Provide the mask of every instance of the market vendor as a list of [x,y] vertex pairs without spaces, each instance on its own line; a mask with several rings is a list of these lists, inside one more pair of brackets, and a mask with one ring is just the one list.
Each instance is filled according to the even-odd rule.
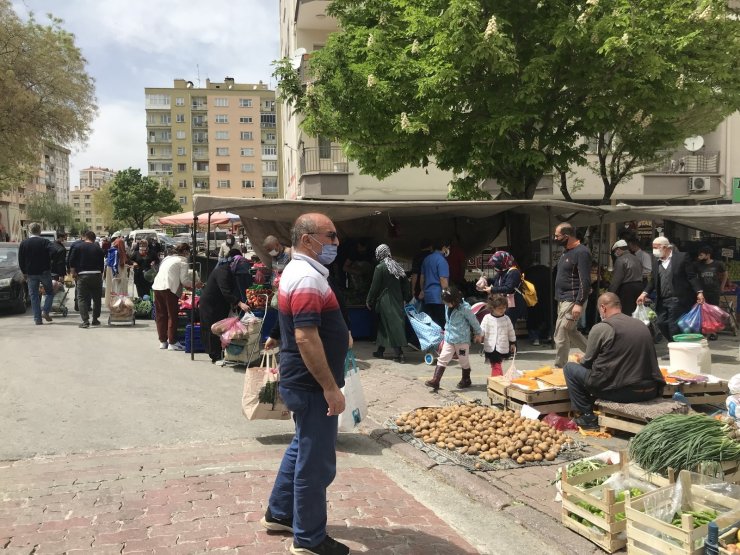
[[582,415],[574,420],[582,429],[598,429],[598,420],[593,411],[593,404],[596,398],[621,403],[632,403],[650,400],[661,395],[665,383],[660,371],[652,337],[647,326],[637,319],[623,314],[619,297],[613,293],[604,293],[598,298],[597,307],[602,321],[593,326],[588,337],[586,352],[577,363],[569,361],[563,369],[572,406]]

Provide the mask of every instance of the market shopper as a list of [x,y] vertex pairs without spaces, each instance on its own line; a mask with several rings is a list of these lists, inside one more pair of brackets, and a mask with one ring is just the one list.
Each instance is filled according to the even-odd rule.
[[145,273],[154,267],[159,261],[158,255],[151,250],[147,240],[143,239],[138,242],[138,249],[131,253],[129,260],[133,268],[134,278],[134,282],[137,292],[138,298],[142,298],[150,292],[152,283],[145,278]]
[[235,237],[232,233],[227,233],[224,241],[221,245],[219,249],[218,258],[218,265],[226,264],[229,257],[229,252],[234,248],[236,243]]
[[270,257],[269,264],[269,269],[271,269],[271,284],[276,291],[279,284],[280,275],[291,259],[291,248],[284,246],[275,236],[269,235],[263,242],[263,247]]
[[713,251],[711,247],[707,245],[703,245],[698,252],[696,266],[696,272],[703,291],[704,297],[707,303],[714,305],[719,305],[721,292],[725,289],[728,279],[727,267],[721,262],[713,259]]
[[52,278],[62,282],[67,273],[66,261],[67,257],[67,251],[64,243],[67,237],[66,233],[62,232],[59,232],[55,241],[51,243],[50,247],[51,251],[51,268]]
[[[91,325],[96,326],[100,325],[102,289],[103,285],[102,277],[104,266],[104,253],[96,241],[96,237],[94,231],[85,231],[84,240],[71,254],[70,264],[71,272],[77,283],[78,306],[82,322],[79,327],[85,329]],[[92,323],[89,317],[92,308]]]
[[491,278],[487,278],[488,286],[482,289],[489,295],[503,295],[507,300],[507,309],[506,314],[509,318],[514,326],[519,319],[524,317],[526,313],[526,304],[521,292],[522,275],[513,256],[508,251],[497,251],[489,257],[488,264],[495,270],[495,275]]
[[634,255],[635,255],[640,262],[642,267],[642,274],[643,286],[646,286],[652,274],[652,256],[641,248],[640,240],[635,235],[631,235],[627,240],[629,250]]
[[613,293],[605,293],[597,299],[597,307],[602,321],[594,325],[589,335],[585,354],[581,356],[579,362],[569,362],[565,365],[564,372],[571,403],[581,416],[574,420],[583,429],[599,428],[597,416],[593,413],[594,400],[600,399],[622,403],[630,403],[646,401],[661,396],[665,383],[658,366],[653,340],[649,330],[642,322],[623,313],[618,296]]
[[556,355],[554,366],[562,368],[567,361],[570,349],[576,347],[585,350],[586,346],[586,339],[577,329],[577,324],[582,314],[590,292],[591,256],[588,248],[581,244],[572,225],[563,223],[555,228],[554,239],[557,244],[564,247],[564,251],[558,261],[555,283],[555,298],[558,303],[557,318],[555,325],[554,336]]
[[613,269],[608,291],[614,293],[619,297],[624,314],[631,316],[635,310],[637,298],[643,290],[642,269],[642,265],[638,258],[629,251],[627,241],[623,240],[619,240],[614,243],[611,250],[614,256]]
[[179,298],[184,288],[193,286],[192,272],[189,268],[188,257],[190,253],[190,246],[186,243],[179,243],[175,248],[174,254],[168,256],[161,262],[159,270],[152,285],[154,291],[155,311],[156,315],[155,319],[159,341],[160,349],[167,349],[171,351],[184,351],[184,346],[177,341],[177,331],[179,304]]
[[442,252],[443,242],[440,238],[432,243],[432,251],[424,260],[421,267],[419,300],[423,301],[423,311],[431,317],[441,328],[445,328],[445,305],[441,297],[442,291],[449,287],[449,266]]
[[494,294],[489,297],[487,304],[489,314],[485,315],[481,323],[484,338],[483,340],[484,354],[486,361],[490,363],[492,377],[503,376],[502,364],[503,360],[508,358],[516,352],[516,337],[514,327],[506,312],[508,305],[506,297],[499,294]]
[[386,244],[382,244],[376,248],[375,255],[379,263],[375,268],[371,285],[367,296],[366,305],[369,310],[373,310],[379,315],[379,322],[376,342],[378,347],[372,356],[383,359],[386,348],[393,348],[395,362],[404,363],[405,359],[402,348],[407,343],[405,327],[404,301],[409,298],[409,288],[405,271],[391,256],[390,248]]
[[668,238],[664,236],[659,236],[654,239],[652,243],[654,260],[651,280],[637,299],[637,304],[643,304],[651,292],[656,291],[656,304],[657,324],[663,336],[670,342],[675,335],[682,334],[677,322],[682,315],[689,311],[694,303],[701,303],[705,301],[701,284],[696,274],[695,267],[691,262],[687,254],[674,250]]
[[[27,283],[35,325],[42,325],[42,318],[48,322],[52,321],[50,314],[53,302],[53,291],[51,269],[51,245],[48,239],[40,236],[42,226],[38,223],[32,223],[29,227],[30,236],[22,241],[19,246],[18,259],[19,267]],[[45,295],[43,308],[41,305],[40,286],[43,285]]]
[[349,554],[349,547],[328,536],[326,532],[327,514],[326,490],[336,475],[336,444],[338,416],[345,408],[345,399],[340,389],[344,384],[344,365],[348,347],[345,339],[348,332],[336,298],[326,280],[329,272],[325,266],[334,262],[339,241],[333,222],[323,214],[312,213],[302,215],[296,220],[292,230],[293,256],[282,275],[279,286],[279,313],[281,333],[280,394],[288,409],[293,412],[295,435],[282,460],[262,523],[267,530],[292,532],[294,537],[291,552],[297,554]]

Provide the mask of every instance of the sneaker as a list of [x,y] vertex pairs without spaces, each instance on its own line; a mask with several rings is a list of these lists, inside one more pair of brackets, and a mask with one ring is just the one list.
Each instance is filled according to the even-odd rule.
[[174,344],[169,344],[167,348],[168,351],[185,351],[185,347],[179,342]]
[[97,319],[93,319],[91,323],[92,326],[97,326],[101,325],[101,322]]
[[538,339],[536,339],[532,341],[532,345],[535,346],[540,346],[541,344],[540,340]]
[[573,421],[580,427],[584,429],[599,429],[598,417],[592,413],[588,413],[582,415]]
[[316,546],[311,548],[298,546],[294,541],[290,548],[290,552],[295,555],[348,555],[350,551],[349,547],[335,540],[327,535],[323,541]]
[[268,507],[263,518],[259,521],[266,530],[276,532],[286,532],[293,534],[292,519],[278,519],[274,517]]
[[42,312],[42,318],[48,322],[52,322],[53,320],[49,313],[47,312]]
[[86,329],[90,327],[90,324],[87,322],[83,322],[77,327],[81,328]]
[[43,322],[40,320],[36,321],[35,320],[35,325],[43,325]]
[[160,342],[160,344],[159,348],[162,349],[167,349],[168,347],[168,342],[166,341],[162,341],[164,342]]

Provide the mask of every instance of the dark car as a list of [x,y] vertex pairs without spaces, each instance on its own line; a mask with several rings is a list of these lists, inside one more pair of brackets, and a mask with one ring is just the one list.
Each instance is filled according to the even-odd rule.
[[29,304],[29,300],[27,292],[27,287],[22,273],[18,263],[18,257],[19,243],[0,243],[0,308],[10,308],[19,313],[25,313],[26,309]]

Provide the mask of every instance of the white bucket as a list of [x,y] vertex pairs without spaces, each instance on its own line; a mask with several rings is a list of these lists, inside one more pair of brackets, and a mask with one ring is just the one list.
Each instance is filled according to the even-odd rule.
[[674,342],[668,343],[671,371],[683,370],[695,373],[711,373],[711,352],[706,339],[699,342]]

